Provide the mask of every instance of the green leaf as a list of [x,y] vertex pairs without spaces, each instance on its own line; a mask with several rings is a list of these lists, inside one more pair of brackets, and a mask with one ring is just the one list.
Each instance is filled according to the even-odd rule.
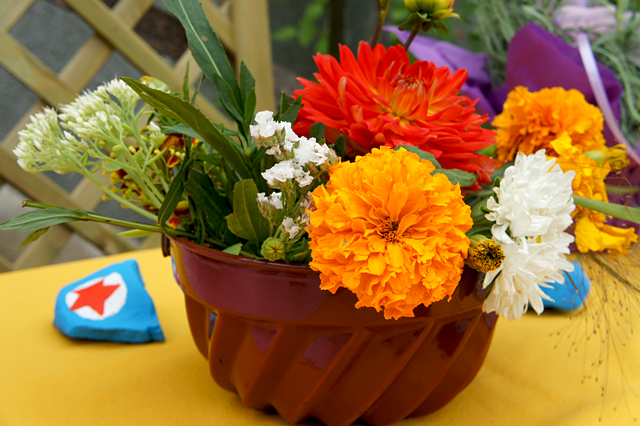
[[226,216],[227,225],[229,230],[235,235],[243,239],[248,240],[251,238],[249,234],[242,226],[239,222],[236,216],[233,213]]
[[185,185],[185,189],[187,193],[200,208],[205,211],[211,220],[218,219],[223,220],[231,211],[227,204],[226,199],[217,193],[211,184],[209,177],[193,169],[190,173]]
[[[249,96],[252,90],[253,90],[255,94],[255,80],[243,61],[241,61],[240,70],[240,87],[242,98],[243,105],[246,112],[246,103]],[[251,124],[250,122],[247,124]]]
[[255,110],[257,102],[256,96],[254,88],[251,88],[244,105],[244,118],[246,125],[250,125],[253,120]]
[[345,136],[341,134],[335,141],[333,145],[331,146],[338,156],[340,156],[343,161],[347,161],[346,148],[346,141]]
[[101,163],[103,170],[104,170],[109,173],[115,172],[116,171],[120,169],[121,167],[120,165],[111,161],[105,161]]
[[150,235],[157,234],[154,232],[137,229],[132,229],[134,230],[130,230],[118,233],[118,235],[119,235],[126,238],[135,238],[146,237]]
[[240,102],[240,91],[232,68],[224,48],[213,30],[201,5],[198,0],[163,0],[164,5],[179,19],[186,32],[189,46],[194,58],[207,78],[215,84],[213,75],[219,75],[231,88],[237,101]]
[[32,232],[16,247],[13,249],[18,249],[23,247],[37,240],[49,230],[49,226]]
[[[162,133],[166,135],[171,134],[180,134],[196,138],[200,140],[205,140],[188,126],[182,123],[179,123],[173,126],[165,126],[161,127]],[[225,128],[224,130],[224,134],[230,136],[235,136],[238,134],[234,131],[232,131]],[[216,124],[212,123],[219,131],[222,131],[222,127]]]
[[189,62],[187,62],[187,64],[185,72],[183,79],[183,85],[182,89],[183,91],[183,98],[185,101],[189,101],[189,92],[190,88],[189,81]]
[[236,183],[234,187],[233,204],[233,213],[227,216],[228,225],[230,230],[238,236],[247,240],[260,249],[262,241],[268,237],[269,231],[269,226],[268,221],[264,218],[260,212],[257,201],[257,188],[255,182],[247,179]]
[[0,225],[0,230],[6,230],[32,232],[55,225],[65,223],[81,220],[85,216],[80,212],[63,208],[46,208],[48,209],[30,211],[15,217],[1,224]]
[[282,117],[290,107],[292,103],[292,98],[288,95],[283,91],[282,91],[280,95],[280,105],[278,113],[274,118],[275,121],[281,121],[280,117]]
[[245,179],[251,178],[251,173],[238,149],[234,147],[235,143],[214,126],[204,114],[188,102],[186,102],[177,97],[151,88],[133,79],[124,77],[121,79],[126,82],[130,87],[140,95],[143,100],[163,114],[179,121],[189,127],[222,156],[241,177]]
[[[162,204],[158,214],[158,223],[163,227],[166,222],[171,216],[175,210],[178,204],[182,199],[182,194],[184,190],[184,185],[181,177],[182,173],[180,172],[174,178]],[[184,161],[182,166],[184,168]]]
[[609,203],[595,200],[580,196],[573,195],[573,200],[576,205],[600,212],[613,217],[630,221],[635,223],[640,224],[640,209],[635,208],[628,206]]
[[326,127],[323,123],[316,123],[309,127],[309,136],[314,138],[318,141],[324,137],[324,134]]
[[170,134],[180,134],[188,136],[202,140],[203,138],[194,131],[188,126],[184,124],[180,123],[176,125],[169,127],[161,127],[162,133],[167,135]]
[[440,172],[437,170],[442,168],[441,166],[432,153],[422,150],[416,146],[406,145],[400,145],[393,149],[398,150],[402,148],[412,153],[416,154],[423,160],[428,160],[436,167],[436,172]]
[[294,123],[301,108],[302,104],[302,98],[300,95],[293,104],[289,106],[283,114],[281,114],[278,121],[284,122],[288,122],[292,124]]
[[235,255],[239,255],[239,254],[242,249],[243,244],[241,243],[237,243],[223,250],[223,252]]
[[235,97],[230,86],[220,77],[218,75],[214,75],[214,85],[217,90],[218,96],[224,108],[227,112],[240,126],[238,127],[243,127],[244,121],[244,116],[243,112],[240,108],[239,103]]
[[437,169],[432,173],[435,174],[439,173],[445,175],[454,186],[459,183],[461,187],[467,187],[472,185],[477,181],[477,176],[473,173],[468,172],[457,169]]

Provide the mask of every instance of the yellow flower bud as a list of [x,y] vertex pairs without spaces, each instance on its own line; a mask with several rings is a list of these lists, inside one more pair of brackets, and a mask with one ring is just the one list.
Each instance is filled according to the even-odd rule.
[[623,145],[619,145],[601,150],[586,151],[584,154],[596,162],[600,166],[608,168],[615,171],[621,170],[629,165],[630,163],[627,157],[627,152]]
[[141,79],[140,77],[140,82],[141,82],[150,87],[153,89],[160,90],[166,92],[170,92],[170,88],[167,83],[164,82],[154,77],[144,75]]
[[475,235],[470,238],[470,246],[468,252],[468,256],[465,262],[467,265],[481,272],[496,271],[501,265],[505,257],[500,245],[496,242],[481,235]]
[[[446,19],[446,17],[450,16],[454,6],[455,0],[404,0],[405,7],[412,13],[420,13],[432,15],[436,19]],[[442,15],[447,14],[444,17],[435,15]]]
[[605,162],[611,170],[618,171],[623,169],[627,167],[630,163],[627,157],[627,152],[623,145],[619,145],[614,147],[609,148],[605,156]]

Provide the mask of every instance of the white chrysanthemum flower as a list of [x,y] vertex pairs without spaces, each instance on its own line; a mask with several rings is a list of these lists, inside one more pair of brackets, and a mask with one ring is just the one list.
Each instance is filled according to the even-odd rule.
[[487,288],[493,281],[493,287],[483,306],[485,312],[495,312],[512,320],[520,318],[530,303],[537,313],[543,312],[542,298],[547,298],[540,288],[550,281],[564,282],[563,271],[573,271],[573,265],[566,259],[573,236],[563,231],[572,223],[571,213],[574,209],[571,184],[576,172],[563,173],[553,158],[547,161],[543,150],[528,156],[519,152],[514,166],[508,168],[498,188],[494,188],[499,201],[488,199],[487,208],[493,211],[485,216],[496,223],[492,228],[493,239],[500,244],[505,256],[502,266],[496,270],[487,273],[482,288]]
[[546,234],[551,228],[565,230],[572,222],[570,214],[575,207],[572,201],[572,190],[571,183],[575,175],[574,170],[564,173],[553,158],[547,161],[544,150],[540,150],[536,153],[528,156],[522,153],[518,153],[514,166],[509,167],[506,171],[499,187],[494,188],[498,201],[490,197],[487,202],[487,208],[493,212],[486,215],[487,219],[495,222],[492,228],[492,234],[498,240],[505,243],[511,242],[513,237],[536,236]]

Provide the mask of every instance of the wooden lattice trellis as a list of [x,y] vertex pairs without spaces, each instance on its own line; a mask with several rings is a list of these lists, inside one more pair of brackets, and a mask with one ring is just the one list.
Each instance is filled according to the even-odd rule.
[[[180,91],[187,63],[191,62],[191,84],[200,77],[196,72],[195,62],[187,49],[172,67],[140,36],[134,31],[134,27],[151,7],[156,0],[120,0],[111,10],[100,0],[63,0],[94,29],[95,33],[76,53],[58,75],[11,36],[9,31],[37,0],[0,0],[0,65],[37,94],[40,98],[19,121],[0,144],[0,186],[5,180],[32,199],[42,202],[77,209],[93,210],[100,201],[102,193],[85,178],[69,194],[43,174],[29,174],[19,168],[12,150],[18,143],[17,132],[26,126],[30,116],[46,105],[55,106],[61,103],[69,103],[85,88],[106,62],[115,49],[144,73],[162,79],[175,91]],[[222,43],[238,64],[242,59],[252,71],[256,80],[257,110],[274,109],[274,96],[267,0],[230,0],[219,7],[210,0],[201,0],[205,12]],[[14,263],[0,256],[0,271],[27,268],[49,263],[75,230],[107,253],[114,253],[135,249],[129,241],[118,236],[111,227],[94,223],[73,223],[68,226],[52,227],[48,233],[24,250]],[[195,104],[215,122],[223,122],[229,125],[229,120],[201,95]],[[106,181],[109,176],[100,176]]]

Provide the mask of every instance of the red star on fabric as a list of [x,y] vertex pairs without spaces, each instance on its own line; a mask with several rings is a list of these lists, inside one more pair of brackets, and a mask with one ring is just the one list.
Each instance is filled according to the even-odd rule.
[[106,286],[104,284],[104,280],[102,279],[93,285],[86,288],[73,291],[79,296],[69,310],[74,311],[82,307],[87,306],[91,307],[94,311],[100,315],[103,315],[104,311],[104,305],[107,298],[115,292],[120,285],[119,284]]

